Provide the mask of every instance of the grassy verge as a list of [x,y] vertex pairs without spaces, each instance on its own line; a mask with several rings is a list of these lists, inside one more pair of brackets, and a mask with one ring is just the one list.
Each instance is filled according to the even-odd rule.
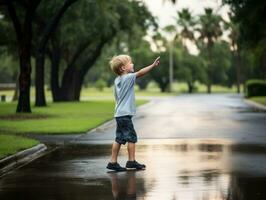
[[[114,106],[114,102],[105,100],[106,101],[92,101],[69,103],[49,103],[47,107],[32,107],[32,114],[15,114],[16,103],[4,103],[0,104],[0,155],[0,159],[17,152],[31,147],[39,143],[38,141],[24,137],[30,134],[74,134],[83,133],[113,118]],[[143,100],[137,100],[137,105],[142,105],[148,101]]]
[[32,147],[38,144],[39,144],[39,142],[35,140],[29,139],[24,137],[8,135],[0,135],[0,159],[1,159],[10,155],[14,154],[19,151],[25,149]]
[[248,99],[255,102],[266,106],[266,96],[262,96],[258,97],[252,97]]
[[[75,134],[87,132],[89,130],[96,127],[104,122],[113,118],[114,106],[114,102],[106,100],[107,101],[86,101],[71,103],[49,103],[47,107],[32,107],[32,114],[14,114],[16,104],[12,103],[8,103],[0,104],[0,132],[7,134]],[[137,105],[143,104],[148,101],[141,100],[137,100]]]

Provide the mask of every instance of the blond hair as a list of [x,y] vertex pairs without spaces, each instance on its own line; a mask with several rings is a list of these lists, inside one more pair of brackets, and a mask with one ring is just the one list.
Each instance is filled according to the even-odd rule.
[[128,63],[132,61],[131,57],[127,55],[119,55],[117,56],[113,56],[109,63],[112,70],[113,71],[118,75],[121,75],[122,71],[121,72],[121,67],[126,65]]

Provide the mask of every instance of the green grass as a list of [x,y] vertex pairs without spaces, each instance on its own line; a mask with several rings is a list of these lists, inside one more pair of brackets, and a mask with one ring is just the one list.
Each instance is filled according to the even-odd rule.
[[26,138],[24,137],[8,135],[0,135],[0,159],[1,159],[7,156],[14,154],[19,151],[22,150],[33,147],[34,146],[38,144],[39,144],[39,142],[35,140]]
[[[94,128],[108,120],[113,119],[114,106],[114,102],[106,100],[104,101],[86,101],[66,103],[49,103],[47,107],[32,107],[32,114],[15,114],[16,103],[8,103],[0,104],[0,132],[7,134],[52,134],[72,134],[83,133]],[[143,104],[148,101],[141,100],[137,100],[137,105]]]
[[[154,82],[151,82],[148,86],[146,90],[139,90],[138,86],[135,86],[135,90],[136,96],[137,98],[143,96],[168,96],[177,95],[181,93],[187,93],[188,89],[186,83],[180,82],[174,82],[173,85],[173,92],[169,93],[169,92],[162,93],[158,87]],[[105,87],[103,91],[100,91],[93,87],[89,87],[91,88],[83,88],[81,95],[83,97],[112,97],[113,95],[113,89],[111,88],[106,88]],[[237,89],[236,90],[236,85],[231,88],[226,87],[218,85],[212,85],[212,93],[236,93]],[[205,85],[198,83],[196,83],[197,91],[197,93],[206,93],[207,89]]]
[[260,104],[266,105],[266,96],[260,96],[256,97],[252,97],[248,99],[250,100]]
[[[112,99],[114,98],[113,93],[113,88],[107,87],[106,87],[101,91],[94,87],[86,87],[88,88],[83,87],[81,93],[81,99],[84,98],[88,98],[93,97],[94,99],[97,98],[101,99],[102,98],[107,98]],[[135,86],[136,97],[137,99],[142,96],[165,96],[174,95],[174,93],[168,93],[170,92],[162,93],[161,93],[159,88],[153,83],[151,83],[148,89],[143,91],[141,90],[139,90],[138,86]],[[3,91],[0,90],[0,96],[3,95],[5,95],[10,98],[13,97],[14,92],[13,90],[9,90]],[[46,88],[45,93],[47,99],[49,100],[52,98],[51,91]],[[30,94],[32,100],[34,100],[35,96],[35,88],[33,87],[32,86]]]
[[[150,82],[146,90],[143,91],[139,89],[137,85],[135,86],[136,98],[139,99],[144,96],[168,96],[177,95],[181,93],[187,93],[187,84],[182,82],[174,82],[173,87],[173,92],[171,93],[168,92],[162,93],[158,87],[154,82]],[[100,91],[96,88],[92,86],[86,88],[85,87],[83,88],[81,94],[81,98],[91,98],[95,99],[100,98],[98,99],[106,98],[113,99],[113,89],[111,88],[106,87],[101,91]],[[236,93],[236,87],[234,86],[231,88],[226,87],[218,85],[213,85],[212,88],[212,93]],[[198,83],[196,83],[197,91],[199,93],[206,93],[206,86],[202,84]],[[6,96],[11,98],[13,95],[14,91],[12,90],[8,90],[6,91],[0,91],[0,95],[6,95]],[[46,98],[50,101],[52,97],[51,95],[51,91],[46,89]],[[31,99],[34,100],[35,96],[35,90],[33,86],[31,89]]]
[[[15,114],[16,103],[0,103],[0,159],[17,152],[31,147],[39,143],[38,141],[21,136],[27,136],[31,134],[73,134],[84,133],[113,118],[114,106],[114,101],[103,100],[105,101],[86,101],[66,103],[49,103],[47,107],[36,107],[32,106],[32,114]],[[137,100],[137,105],[142,105],[148,101],[143,100]]]

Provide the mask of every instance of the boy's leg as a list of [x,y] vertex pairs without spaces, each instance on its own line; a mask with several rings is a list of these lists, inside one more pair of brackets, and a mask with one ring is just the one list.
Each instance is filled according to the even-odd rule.
[[112,150],[111,163],[116,163],[117,161],[118,154],[121,146],[122,145],[116,142],[114,142],[112,146]]
[[110,170],[121,171],[126,171],[126,168],[125,167],[121,167],[117,162],[117,159],[118,155],[121,145],[120,143],[114,142],[112,146],[112,152],[111,161],[108,163],[106,168]]
[[128,160],[130,161],[134,161],[135,159],[135,143],[129,142],[128,143],[127,149],[128,151]]
[[136,147],[135,143],[129,142],[128,143],[128,160],[126,164],[126,168],[129,169],[144,169],[147,167],[143,164],[138,163],[135,159],[135,145]]

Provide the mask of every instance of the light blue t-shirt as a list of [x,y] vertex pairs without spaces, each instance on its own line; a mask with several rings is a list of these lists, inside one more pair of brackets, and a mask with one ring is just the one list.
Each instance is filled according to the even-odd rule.
[[135,100],[134,86],[136,78],[136,73],[129,73],[117,77],[114,82],[114,94],[116,102],[115,111],[114,117],[115,116],[116,117],[128,115],[135,115],[136,111]]

